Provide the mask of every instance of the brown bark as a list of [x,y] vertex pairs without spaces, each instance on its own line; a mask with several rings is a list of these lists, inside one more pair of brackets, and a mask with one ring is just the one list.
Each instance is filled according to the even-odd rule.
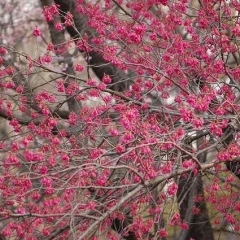
[[[124,72],[118,69],[113,65],[104,60],[102,56],[98,53],[93,51],[89,53],[89,63],[95,73],[100,80],[105,74],[109,75],[112,79],[114,83],[112,89],[122,91],[126,89],[124,82],[126,82],[127,76]],[[88,28],[86,23],[87,19],[85,16],[83,16],[76,11],[76,5],[75,1],[68,1],[56,0],[55,3],[59,5],[61,10],[62,15],[61,17],[64,22],[64,15],[68,12],[72,12],[74,22],[74,26],[68,27],[66,29],[72,38],[74,40],[78,39],[83,35],[85,31],[92,32],[94,31]],[[54,21],[48,22],[48,25],[52,43],[59,48],[65,44],[66,40],[64,35],[64,31],[60,32],[56,30],[54,26],[55,22],[59,22],[60,18],[55,17]],[[75,75],[71,58],[72,56],[67,52],[63,52],[65,53],[61,53],[61,60],[58,62],[61,63],[67,64],[67,68],[64,72],[72,76]],[[131,223],[127,220],[122,222],[115,218],[112,223],[112,229],[121,234],[124,230]],[[70,111],[78,112],[80,108],[79,107],[79,103],[73,98],[68,98],[68,105]],[[128,231],[126,236],[124,236],[124,239],[129,240],[135,240],[137,239],[134,232]],[[66,227],[53,233],[49,239],[53,239],[60,234],[65,231],[69,229],[69,226]],[[43,6],[50,6],[54,1],[42,0],[40,1]],[[74,79],[69,78],[66,82],[68,84]],[[75,224],[79,224],[79,222]]]
[[[127,89],[129,84],[130,79],[128,75],[123,71],[119,69],[111,63],[107,62],[100,53],[94,51],[88,52],[87,60],[97,77],[101,80],[105,73],[111,77],[113,84],[111,84],[110,88],[116,91],[123,91]],[[74,40],[81,39],[86,32],[90,37],[96,35],[95,31],[91,28],[87,26],[87,17],[80,14],[77,10],[76,5],[76,1],[74,0],[64,1],[66,0],[54,0],[55,3],[59,5],[62,15],[62,21],[64,21],[64,17],[68,11],[72,14],[73,18],[74,25],[66,27],[67,31]]]
[[[200,174],[196,176],[192,173],[185,175],[181,176],[179,181],[177,197],[178,197],[179,208],[181,220],[187,222],[189,228],[186,230],[182,230],[178,238],[180,240],[187,240],[191,239],[198,240],[214,240],[213,233],[204,197],[203,186],[202,178]],[[194,206],[200,210],[198,214],[193,214],[193,210]],[[196,202],[195,199],[198,195],[201,199]]]
[[[187,174],[181,175],[178,185],[177,197],[178,201],[181,220],[182,221],[188,224],[188,229],[184,229],[181,231],[178,240],[188,240],[190,239],[199,240],[205,239],[206,240],[214,240],[213,231],[210,221],[206,204],[204,197],[204,192],[203,183],[202,179],[201,172],[196,174],[192,172]],[[207,155],[206,152],[199,154],[198,159],[199,162],[202,163],[206,162],[206,157]],[[199,211],[196,215],[193,211],[196,207]],[[197,140],[197,144],[201,143],[201,138]]]
[[[112,224],[111,228],[116,231],[116,232],[121,233],[123,232],[125,228],[127,228],[132,221],[132,219],[121,221],[118,219],[114,219],[112,223]],[[127,236],[122,237],[127,240],[137,240],[137,238],[134,232],[132,231],[128,231],[127,234]]]
[[[47,22],[48,24],[51,40],[56,49],[63,49],[63,51],[61,51],[61,54],[56,51],[55,52],[58,57],[59,61],[58,59],[59,64],[63,64],[66,65],[66,69],[63,72],[72,76],[74,76],[75,72],[73,68],[72,56],[68,53],[67,48],[66,50],[64,49],[67,41],[64,34],[64,30],[62,31],[57,31],[54,26],[55,23],[60,21],[60,18],[57,16],[55,16],[53,21],[49,22]],[[68,96],[67,104],[68,103],[69,110],[75,112],[75,113],[79,113],[81,106],[80,102],[76,101],[74,97]],[[42,0],[40,1],[43,7],[45,6],[49,6],[54,3],[52,2],[54,1]],[[71,78],[66,78],[65,85],[67,88],[71,81],[75,80]]]

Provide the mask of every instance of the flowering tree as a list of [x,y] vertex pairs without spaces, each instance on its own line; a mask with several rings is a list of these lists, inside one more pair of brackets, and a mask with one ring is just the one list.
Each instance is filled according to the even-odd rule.
[[[205,1],[169,0],[128,1],[120,0],[93,1],[87,0],[40,0],[38,5],[24,5],[27,13],[33,12],[25,18],[14,19],[22,2],[10,0],[2,4],[0,51],[0,114],[4,128],[1,133],[0,146],[1,155],[0,198],[0,211],[3,239],[104,239],[167,239],[169,235],[181,239],[214,239],[215,230],[227,230],[240,233],[240,188],[238,182],[240,177],[239,114],[239,101],[240,55],[239,50],[240,24],[239,19],[240,3],[236,1],[209,0]],[[20,50],[17,44],[22,38],[26,39]],[[24,21],[24,28],[18,28]]]

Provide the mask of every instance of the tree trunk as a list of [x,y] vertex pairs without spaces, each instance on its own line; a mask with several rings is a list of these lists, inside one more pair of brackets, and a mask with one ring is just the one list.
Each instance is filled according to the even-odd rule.
[[[131,78],[123,71],[112,64],[108,62],[103,58],[101,54],[95,51],[91,51],[87,53],[87,61],[98,78],[101,80],[105,74],[110,76],[112,80],[111,89],[117,91],[123,91],[128,89]],[[66,28],[73,40],[81,39],[86,32],[90,38],[96,34],[94,30],[87,25],[87,17],[82,15],[77,11],[76,2],[75,0],[64,1],[66,0],[53,0],[59,7],[63,13],[62,17],[62,21],[64,21],[64,17],[67,12],[71,12],[72,16],[73,16],[74,26],[69,26]]]
[[[178,201],[181,220],[182,221],[188,224],[188,229],[184,229],[181,231],[178,240],[187,240],[191,239],[198,240],[214,240],[213,232],[210,221],[207,207],[205,202],[204,195],[203,183],[201,173],[190,172],[190,173],[182,175],[179,180],[178,187],[177,197]],[[207,155],[206,152],[199,154],[198,159],[199,162],[202,163],[206,162],[206,157]],[[202,139],[197,139],[197,145],[201,140]],[[194,212],[195,208],[198,212]]]
[[[199,173],[196,177],[194,173],[189,173],[191,174],[186,174],[181,176],[179,181],[178,190],[177,194],[181,220],[188,224],[188,229],[184,230],[180,232],[179,240],[187,240],[191,239],[198,240],[212,240],[214,239],[212,230],[204,197],[203,184],[201,175]],[[200,209],[198,214],[194,214],[193,211],[194,208]],[[197,197],[197,202],[196,200]]]

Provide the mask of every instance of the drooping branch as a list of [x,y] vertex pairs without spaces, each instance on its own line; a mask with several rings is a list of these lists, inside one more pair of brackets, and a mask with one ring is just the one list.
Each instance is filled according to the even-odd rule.
[[[193,167],[188,169],[182,169],[176,170],[170,173],[163,176],[159,176],[154,179],[146,181],[145,182],[134,187],[129,190],[124,196],[119,199],[119,201],[99,218],[91,224],[90,225],[81,235],[78,239],[80,240],[85,238],[86,237],[91,237],[91,235],[95,232],[96,228],[98,228],[102,221],[109,217],[111,213],[120,208],[121,206],[132,198],[140,192],[146,190],[147,192],[149,188],[154,187],[159,184],[174,177],[187,173],[189,173],[193,171]],[[65,231],[69,230],[70,226],[71,225],[67,225],[54,231],[51,234],[48,238],[45,239],[50,240],[51,240],[55,238],[57,236]],[[201,165],[201,169],[203,172],[208,169],[212,168],[215,164],[216,163],[205,163]],[[75,226],[76,225],[80,224],[81,220],[75,222]]]

